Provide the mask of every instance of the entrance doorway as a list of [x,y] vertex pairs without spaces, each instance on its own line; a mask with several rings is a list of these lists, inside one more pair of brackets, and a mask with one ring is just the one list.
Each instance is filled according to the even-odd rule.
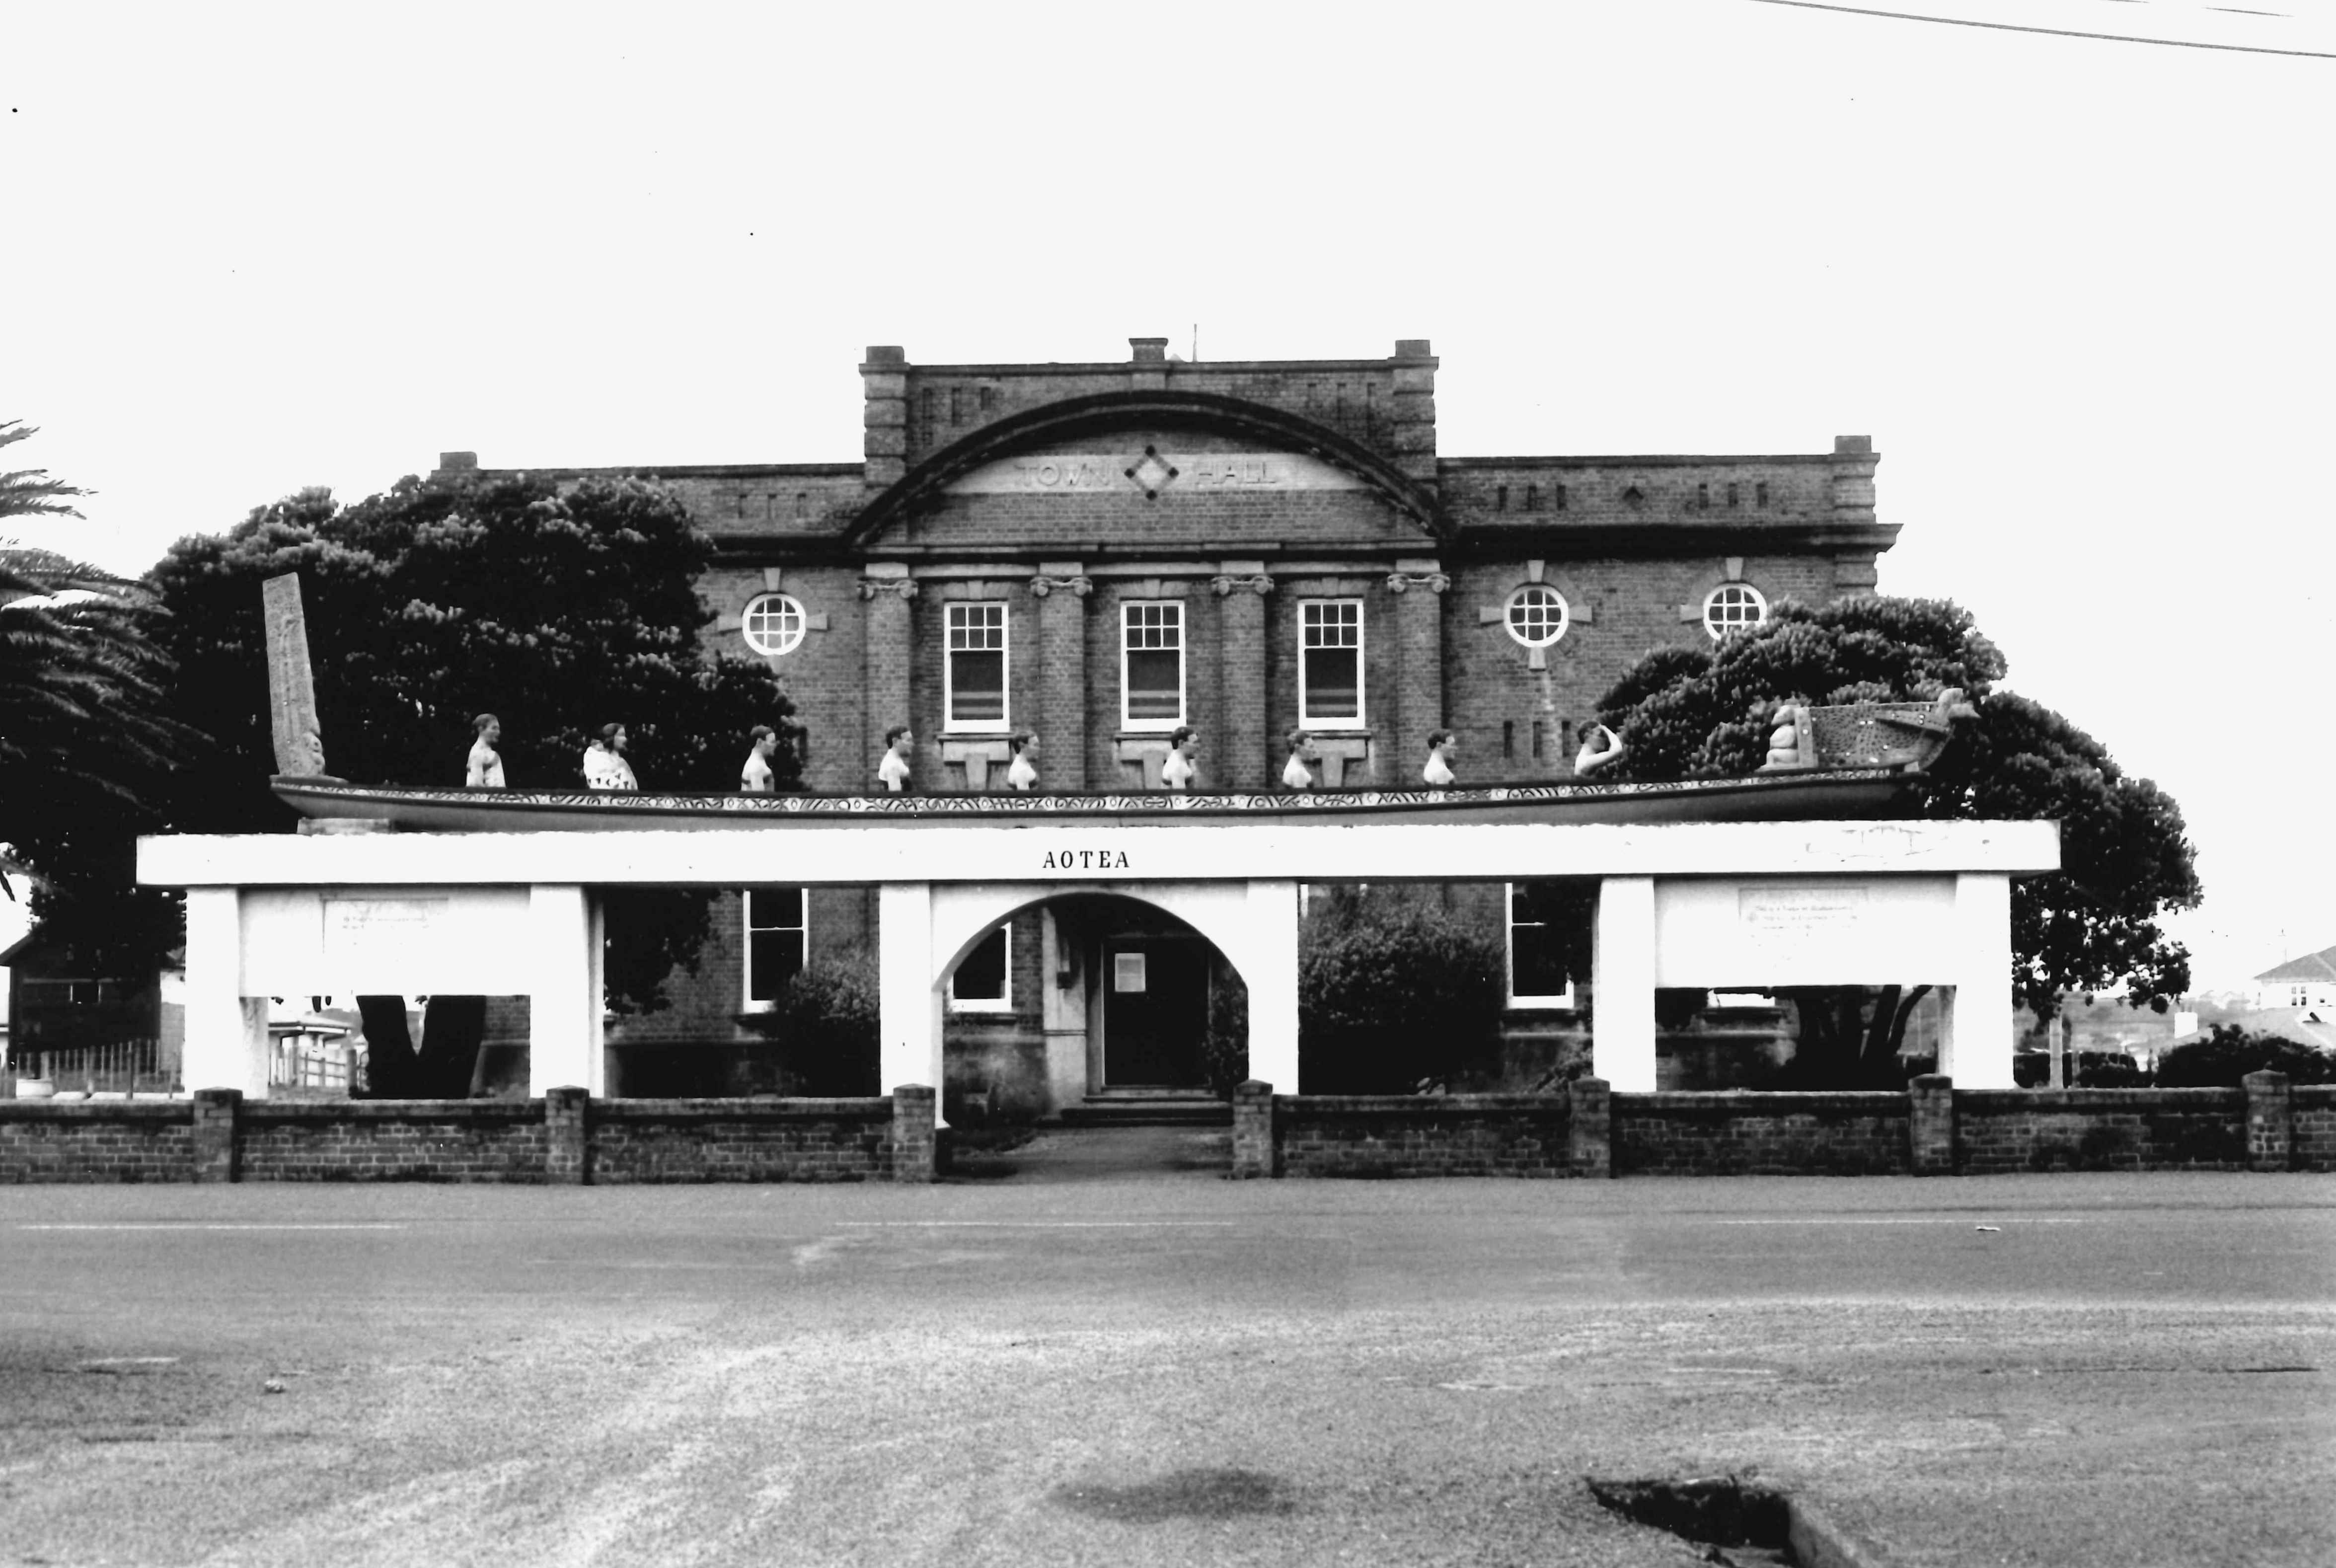
[[1208,1025],[1210,949],[1198,936],[1114,935],[1103,940],[1100,968],[1103,1089],[1195,1089],[1203,1086],[1202,1044]]

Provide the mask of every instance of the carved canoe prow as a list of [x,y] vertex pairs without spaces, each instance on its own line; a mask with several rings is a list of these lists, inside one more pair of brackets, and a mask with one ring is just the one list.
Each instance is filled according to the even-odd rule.
[[1896,768],[1919,773],[1936,761],[1954,737],[1957,725],[1978,716],[1959,688],[1948,688],[1932,701],[1810,706],[1807,710],[1817,768]]

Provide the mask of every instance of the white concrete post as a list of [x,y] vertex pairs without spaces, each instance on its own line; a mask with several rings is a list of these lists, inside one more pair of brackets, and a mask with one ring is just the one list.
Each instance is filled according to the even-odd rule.
[[1251,881],[1248,885],[1249,940],[1240,951],[1225,955],[1235,962],[1248,988],[1248,1074],[1251,1078],[1270,1083],[1278,1094],[1302,1093],[1299,1073],[1299,906],[1295,880]]
[[188,890],[185,910],[185,1030],[181,1066],[182,1086],[188,1090],[231,1087],[252,1098],[267,1097],[268,1071],[268,998],[243,996],[240,892],[236,887],[200,886]]
[[886,1094],[903,1085],[926,1085],[936,1091],[936,1125],[942,1125],[939,1099],[944,1086],[943,1039],[936,960],[932,939],[932,888],[927,882],[886,882],[879,889],[880,1092]]
[[1592,1072],[1615,1092],[1645,1093],[1657,1089],[1654,991],[1656,977],[1654,888],[1652,877],[1602,878],[1594,928],[1592,974]]
[[523,941],[521,971],[527,978],[530,994],[530,1095],[540,1098],[551,1087],[579,1086],[598,1097],[606,1091],[603,1039],[601,920],[597,904],[576,884],[537,884],[530,888]]
[[1965,872],[1956,877],[1952,949],[1947,971],[1952,976],[1953,991],[1938,1070],[1952,1078],[1957,1088],[2013,1088],[2014,1032],[2010,878],[2005,874]]

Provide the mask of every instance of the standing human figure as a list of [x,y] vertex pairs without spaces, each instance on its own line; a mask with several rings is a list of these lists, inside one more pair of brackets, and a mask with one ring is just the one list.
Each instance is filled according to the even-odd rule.
[[887,791],[895,794],[909,793],[912,788],[910,759],[915,736],[906,725],[897,725],[885,731],[886,749],[877,771],[878,779]]
[[1163,786],[1172,791],[1189,791],[1197,774],[1194,756],[1201,739],[1199,732],[1191,726],[1179,726],[1171,735],[1169,753],[1163,763],[1160,774]]
[[1319,759],[1312,751],[1310,736],[1304,729],[1293,729],[1286,737],[1290,753],[1280,779],[1284,787],[1295,791],[1309,791],[1314,787],[1315,776],[1309,765]]
[[465,784],[470,787],[503,788],[506,783],[502,763],[496,746],[501,734],[499,719],[491,713],[482,713],[474,719],[475,741],[467,756]]
[[1017,792],[1028,793],[1036,789],[1038,777],[1035,763],[1039,752],[1038,738],[1035,733],[1022,732],[1011,736],[1012,757],[1007,774],[1007,788]]
[[588,789],[632,792],[638,788],[636,777],[622,754],[629,739],[625,727],[621,723],[610,723],[602,727],[599,739],[588,746],[583,755],[583,771]]
[[1450,765],[1451,759],[1456,751],[1456,736],[1449,729],[1436,729],[1428,735],[1428,753],[1422,776],[1425,784],[1433,788],[1451,787],[1455,782],[1455,776]]
[[1573,770],[1575,776],[1586,776],[1621,759],[1627,752],[1627,747],[1616,733],[1601,723],[1594,723],[1582,729],[1582,743],[1574,760]]
[[773,727],[758,724],[750,730],[750,749],[742,769],[740,790],[745,793],[775,793],[774,774],[769,760],[777,747],[777,738]]

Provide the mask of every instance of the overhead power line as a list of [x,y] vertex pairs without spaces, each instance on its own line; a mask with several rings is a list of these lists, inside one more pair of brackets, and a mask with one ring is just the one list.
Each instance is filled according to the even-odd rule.
[[2086,39],[2208,50],[2336,60],[2336,53],[2115,34],[2057,28],[1925,14],[1905,13],[1826,3],[1816,0],[1751,0],[1756,3],[1818,10],[1882,19],[1890,19]]

